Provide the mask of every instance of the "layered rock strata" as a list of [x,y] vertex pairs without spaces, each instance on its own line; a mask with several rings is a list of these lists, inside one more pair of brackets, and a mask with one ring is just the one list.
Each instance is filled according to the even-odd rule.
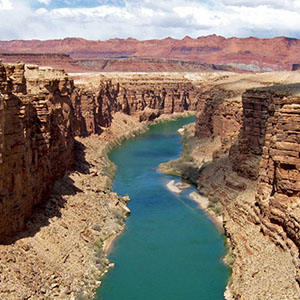
[[[293,65],[299,64],[299,56],[300,40],[286,37],[278,37],[270,39],[261,39],[253,37],[245,38],[226,38],[214,35],[198,37],[194,39],[187,36],[181,40],[173,39],[169,37],[161,40],[149,40],[139,41],[131,38],[127,39],[112,39],[105,41],[90,41],[80,38],[66,38],[62,40],[55,40],[41,41],[37,40],[27,41],[22,40],[4,41],[0,41],[0,52],[7,52],[35,53],[44,52],[42,53],[54,52],[68,54],[75,59],[90,59],[90,62],[83,65],[97,65],[92,59],[107,59],[108,63],[108,69],[112,64],[117,67],[117,71],[130,70],[136,71],[137,63],[137,59],[151,58],[154,59],[167,59],[197,62],[203,62],[211,64],[217,64],[225,66],[226,68],[251,72],[263,72],[285,70],[292,70]],[[117,58],[129,59],[125,64],[120,63],[121,59],[115,60]],[[186,71],[192,69],[184,67],[183,63],[177,70],[184,68]],[[162,66],[160,65],[155,71],[160,71]],[[155,68],[155,64],[151,62],[151,67]],[[146,68],[142,71],[152,71]],[[134,58],[135,62],[131,62]]]
[[18,299],[32,299],[36,300],[53,299],[65,300],[70,299],[92,299],[96,289],[101,283],[101,278],[112,265],[108,262],[106,255],[112,241],[123,229],[126,216],[129,212],[127,205],[129,198],[119,196],[110,190],[111,180],[114,170],[113,166],[106,156],[107,151],[112,147],[112,143],[119,143],[122,139],[130,137],[145,130],[146,126],[133,118],[120,113],[116,113],[112,126],[103,132],[101,136],[95,135],[85,138],[76,138],[75,147],[75,161],[73,171],[65,174],[63,178],[55,182],[53,190],[48,200],[40,204],[26,224],[26,229],[11,239],[7,239],[7,244],[0,244],[0,295],[1,299],[13,300]]
[[[199,90],[193,83],[182,75],[152,74],[132,74],[128,74],[96,75],[92,76],[90,80],[85,76],[83,81],[80,75],[74,77],[76,88],[72,98],[77,122],[76,133],[83,135],[87,135],[93,133],[101,133],[103,127],[109,127],[112,121],[114,113],[118,112],[122,112],[129,115],[138,115],[141,121],[151,120],[162,114],[170,114],[189,110],[194,112],[201,101],[198,96]],[[95,85],[98,86],[95,90]]]
[[15,64],[21,61],[27,64],[39,65],[40,66],[50,67],[67,70],[69,72],[86,72],[90,71],[90,70],[78,65],[70,56],[66,54],[54,53],[34,53],[22,52],[24,53],[12,52],[8,53],[2,52],[0,55],[0,59],[5,63]]
[[1,133],[0,195],[1,203],[0,236],[9,235],[23,228],[26,220],[31,216],[33,207],[43,199],[48,197],[55,180],[63,175],[66,170],[72,168],[74,160],[74,142],[73,109],[70,98],[71,91],[70,82],[67,77],[59,78],[42,78],[37,77],[27,81],[24,74],[24,64],[5,66],[1,65],[0,83],[1,103],[0,111]]
[[232,265],[233,271],[226,294],[226,299],[298,299],[300,294],[299,283],[299,222],[298,210],[299,194],[298,182],[299,136],[298,124],[299,114],[299,84],[253,89],[244,92],[242,99],[243,110],[242,127],[235,143],[229,150],[229,154],[221,157],[213,157],[210,163],[203,168],[199,177],[198,182],[200,192],[208,196],[212,207],[218,202],[222,204],[222,211],[225,231],[230,240],[232,249],[229,260]]

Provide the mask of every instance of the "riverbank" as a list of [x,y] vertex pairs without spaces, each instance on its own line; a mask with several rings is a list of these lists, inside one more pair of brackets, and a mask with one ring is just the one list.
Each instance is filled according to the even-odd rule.
[[[203,195],[202,195],[198,192],[193,192],[189,194],[189,198],[198,204],[198,205],[207,215],[215,224],[220,231],[223,231],[223,219],[222,215],[218,215],[209,209],[210,205],[210,203],[209,198]],[[190,187],[191,186],[187,183],[179,181],[180,182],[175,183],[175,180],[170,180],[166,185],[167,188],[172,192],[178,194],[182,193],[186,188]]]
[[[221,144],[218,138],[214,140],[206,139],[203,141],[198,141],[194,138],[195,126],[194,124],[189,124],[178,130],[178,132],[182,137],[182,152],[179,158],[159,165],[158,171],[165,174],[180,177],[191,182],[197,186],[200,174],[207,164],[213,160],[213,153],[219,148]],[[190,199],[198,203],[200,207],[216,225],[219,229],[223,230],[222,204],[219,201],[210,199],[207,195],[195,192],[190,195]],[[168,182],[168,187],[174,192],[181,193],[180,189],[172,182]]]
[[[141,123],[133,117],[116,112],[111,126],[103,131],[101,135],[95,135],[85,138],[76,138],[75,152],[76,156],[75,170],[68,173],[60,180],[56,182],[54,190],[49,200],[40,205],[31,219],[27,222],[26,230],[0,247],[1,272],[0,291],[0,297],[7,300],[24,299],[32,299],[36,300],[49,299],[67,300],[72,299],[93,299],[96,290],[101,284],[101,278],[112,265],[106,257],[113,246],[113,242],[122,232],[124,228],[124,222],[129,213],[127,206],[129,197],[120,197],[111,191],[114,174],[116,169],[107,156],[108,152],[125,139],[131,138],[146,131],[150,123]],[[187,115],[185,114],[177,114],[161,118],[157,122],[172,120]]]

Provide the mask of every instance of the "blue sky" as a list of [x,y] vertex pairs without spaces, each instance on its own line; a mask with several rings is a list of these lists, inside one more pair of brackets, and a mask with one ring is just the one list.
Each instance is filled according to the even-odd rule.
[[228,37],[234,36],[241,37],[255,36],[261,37],[287,36],[300,38],[300,0],[191,0],[99,0],[0,0],[0,40],[25,39],[52,39],[70,37],[81,37],[94,40],[104,40],[117,37],[123,38],[131,37],[143,40],[148,39],[161,39],[169,36],[175,38],[181,39],[188,35],[194,38],[204,35],[216,34]]

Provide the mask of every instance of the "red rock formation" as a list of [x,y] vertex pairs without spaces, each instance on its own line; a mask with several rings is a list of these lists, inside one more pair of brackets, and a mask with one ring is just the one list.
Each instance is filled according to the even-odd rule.
[[[187,38],[180,40],[169,38],[161,40],[156,40],[140,41],[133,39],[113,39],[105,41],[90,41],[82,39],[68,38],[61,40],[38,41],[40,40],[26,41],[19,40],[11,41],[4,41],[0,42],[0,51],[5,52],[46,53],[53,52],[69,54],[75,59],[89,58],[88,59],[131,57],[143,57],[159,59],[162,58],[205,62],[211,64],[224,64],[234,68],[249,71],[288,70],[292,70],[293,64],[298,64],[300,60],[299,54],[300,40],[283,37],[279,37],[271,39],[260,39],[252,37],[248,38],[231,38],[227,39],[219,36],[212,35],[195,39]],[[123,65],[119,68],[127,69]]]
[[[299,294],[300,272],[299,268],[300,230],[300,212],[299,207],[300,187],[299,183],[300,177],[300,150],[299,146],[300,138],[300,84],[292,84],[264,88],[250,89],[243,94],[243,126],[236,145],[230,149],[230,158],[232,169],[247,180],[247,201],[241,193],[231,199],[231,203],[235,203],[235,209],[226,211],[233,217],[226,226],[227,231],[234,245],[238,261],[234,267],[234,275],[232,290],[233,298],[243,297],[244,291],[243,282],[237,278],[246,278],[248,265],[244,262],[246,253],[250,253],[253,261],[251,265],[256,266],[251,272],[265,277],[270,287],[267,292],[256,280],[253,275],[249,287],[253,284],[252,290],[259,288],[259,292],[265,293],[279,299],[284,293],[287,299],[296,299],[295,295]],[[275,264],[277,260],[289,265],[289,271],[282,265],[281,282],[277,282],[267,274],[278,268]],[[250,251],[245,245],[255,244],[259,245],[258,241],[265,244],[265,249],[257,253],[255,249]],[[246,242],[241,239],[235,228],[237,224],[243,224],[242,229],[248,237]],[[267,265],[270,270],[263,270],[267,268],[259,265],[262,260],[270,260]],[[248,232],[253,230],[257,232],[255,236],[251,237]],[[284,288],[289,290],[289,294],[285,294]],[[265,243],[270,239],[272,243]],[[243,180],[236,179],[238,183]],[[271,252],[274,257],[269,257]],[[251,201],[252,195],[256,195]],[[244,198],[244,202],[240,201]]]
[[300,85],[286,87],[286,92],[279,91],[275,89],[267,92],[259,91],[262,96],[266,95],[269,100],[269,111],[265,125],[265,130],[261,133],[264,137],[264,141],[262,149],[262,155],[259,169],[258,188],[256,199],[257,212],[263,226],[263,230],[266,235],[270,236],[273,241],[285,251],[289,251],[294,259],[294,263],[298,271],[296,280],[299,284],[300,276],[299,264],[300,234],[300,212],[299,208],[300,190],[300,96]]
[[[226,294],[226,299],[299,299],[299,293],[300,273],[299,269],[300,229],[300,188],[299,184],[300,174],[299,160],[300,154],[299,142],[300,130],[300,84],[286,84],[268,87],[249,89],[242,95],[242,115],[238,118],[242,124],[241,130],[236,142],[231,148],[228,155],[218,155],[213,155],[209,163],[203,166],[203,162],[206,157],[200,150],[197,157],[202,167],[198,182],[198,189],[209,198],[211,206],[222,204],[223,210],[224,227],[232,247],[231,259],[232,269],[232,275]],[[197,136],[204,138],[199,146],[208,147],[216,135],[223,136],[219,128],[226,127],[226,118],[222,118],[226,113],[226,106],[221,110],[222,114],[217,111],[227,102],[217,95],[217,85],[214,89],[214,98],[208,91],[207,98],[209,103],[198,116],[196,124]],[[215,126],[213,118],[218,118],[219,125]],[[239,85],[246,84],[242,80],[238,80]],[[265,85],[267,85],[268,78],[264,75]],[[230,136],[230,129],[224,135]]]
[[41,73],[27,81],[24,75],[24,64],[13,65],[4,67],[1,63],[0,87],[1,103],[0,112],[1,152],[0,175],[0,197],[1,201],[0,212],[0,234],[1,238],[22,229],[27,218],[31,216],[33,207],[48,196],[53,184],[54,180],[64,175],[65,171],[72,167],[74,157],[73,111],[70,98],[71,89],[69,79],[62,74],[57,78],[41,78]]
[[102,133],[101,127],[109,127],[111,123],[114,113],[121,112],[131,115],[141,115],[140,119],[144,121],[164,113],[169,114],[176,112],[182,112],[186,110],[196,111],[198,105],[199,99],[198,95],[199,91],[191,82],[182,76],[162,75],[150,75],[132,74],[115,79],[116,75],[107,75],[99,77],[99,86],[88,90],[84,87],[76,88],[73,94],[72,99],[77,121],[76,133],[79,135],[87,135],[93,133]]

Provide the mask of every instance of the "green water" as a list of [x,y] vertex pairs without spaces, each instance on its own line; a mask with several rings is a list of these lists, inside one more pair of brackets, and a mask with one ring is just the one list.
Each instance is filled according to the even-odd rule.
[[149,131],[135,139],[124,142],[122,146],[111,152],[110,159],[116,164],[118,169],[114,183],[113,190],[121,195],[129,194],[131,200],[129,207],[132,211],[131,215],[127,220],[125,231],[116,242],[109,259],[116,265],[103,280],[103,284],[95,299],[114,300],[215,300],[224,299],[223,294],[229,274],[228,268],[220,261],[225,252],[222,236],[212,223],[193,201],[189,200],[188,195],[194,188],[189,189],[180,195],[170,192],[166,187],[166,183],[174,178],[157,172],[156,169],[161,162],[166,162],[179,156],[181,152],[181,138],[177,131],[183,125],[192,122],[195,118],[186,118],[175,121],[151,126]]

